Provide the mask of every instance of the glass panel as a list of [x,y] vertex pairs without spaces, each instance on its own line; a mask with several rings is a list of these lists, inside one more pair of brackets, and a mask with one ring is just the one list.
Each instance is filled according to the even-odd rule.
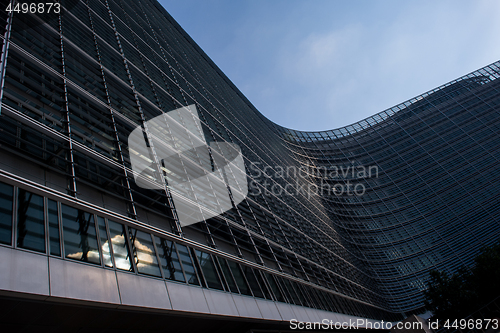
[[116,268],[128,271],[132,271],[132,267],[130,259],[129,251],[126,240],[126,235],[124,226],[122,224],[112,221],[108,220],[108,224],[111,241],[114,260]]
[[45,252],[45,238],[43,197],[32,193],[22,189],[18,189],[18,223],[17,246],[24,248],[41,252]]
[[203,288],[208,288],[207,286],[207,282],[206,282],[202,272],[201,273],[201,268],[195,253],[194,254],[194,249],[190,247],[189,250],[191,255],[191,259],[193,259],[194,268],[196,269],[196,274],[198,274],[198,280]]
[[233,277],[231,273],[228,265],[225,259],[219,258],[217,258],[218,260],[224,276],[227,283],[231,292],[235,293],[239,293],[239,292]]
[[170,241],[159,237],[155,237],[156,248],[158,252],[165,278],[172,280],[181,282],[185,282],[184,274],[183,274],[181,266],[175,247],[174,243]]
[[328,293],[324,293],[325,298],[328,302],[329,306],[334,309],[333,310],[334,312],[338,312],[340,310],[338,298],[332,294]]
[[210,254],[202,252],[198,250],[195,250],[198,259],[203,273],[208,286],[210,288],[221,290],[223,290],[223,287],[220,281],[216,270],[211,258]]
[[99,252],[98,250],[96,230],[93,214],[62,204],[62,215],[65,255],[65,257],[77,260],[98,264],[100,264]]
[[323,309],[327,311],[332,311],[332,308],[331,308],[329,303],[327,303],[323,294],[323,291],[313,288],[313,293],[315,298],[316,297],[319,301]]
[[199,285],[199,283],[195,270],[193,263],[189,254],[188,249],[186,246],[180,244],[176,244],[182,265],[184,269],[184,271],[186,275],[187,283],[195,285]]
[[141,273],[156,276],[162,276],[160,271],[156,254],[151,236],[151,234],[135,229],[129,227],[129,235],[132,247],[132,251],[138,272]]
[[60,244],[59,223],[57,202],[49,199],[48,202],[48,212],[49,234],[49,246],[50,254],[52,255],[61,256]]
[[237,263],[232,261],[228,261],[229,266],[238,286],[239,290],[240,290],[241,294],[252,296],[252,294],[244,277],[241,271],[240,267]]
[[112,262],[110,246],[107,233],[105,221],[103,217],[98,216],[97,218],[98,222],[99,233],[101,248],[101,250],[103,258],[104,265],[108,267],[113,267],[113,263]]
[[250,267],[242,265],[243,269],[242,269],[246,277],[252,291],[255,297],[261,298],[265,298],[256,279],[254,275],[253,271]]
[[284,278],[282,279],[284,287],[286,288],[291,297],[291,299],[292,303],[298,305],[302,305],[293,287],[288,279]]
[[329,300],[333,299],[333,297],[330,297],[331,294],[325,292],[321,292],[321,296],[323,297],[323,303],[326,304],[326,307],[328,311],[331,311],[336,312],[337,310],[336,303],[335,303]]
[[275,296],[276,300],[280,302],[286,302],[286,301],[281,292],[273,277],[269,273],[265,272],[264,275],[267,280],[270,287],[272,291]]
[[335,308],[334,311],[335,312],[341,311],[340,310],[341,308],[340,303],[340,302],[333,294],[327,293],[325,295],[327,299],[328,300],[330,305]]
[[309,297],[308,293],[306,289],[302,284],[295,282],[293,282],[295,289],[301,300],[303,305],[313,308],[314,306],[312,302]]
[[262,272],[258,270],[254,270],[255,277],[256,277],[259,284],[260,285],[266,299],[270,299],[271,300],[273,299],[267,285],[266,280],[265,282],[262,276],[263,272]]
[[323,292],[315,288],[310,288],[312,298],[319,304],[320,308],[326,310],[326,311],[330,311],[329,305],[326,303],[322,294],[323,294]]
[[13,187],[4,183],[0,183],[0,243],[7,244],[11,245],[12,227],[12,209]]
[[205,288],[207,288],[206,282],[202,272],[198,261],[196,257],[195,251],[193,248],[189,248],[189,249],[193,263],[195,267],[196,272],[199,279],[200,285]]
[[285,285],[282,278],[278,276],[273,276],[274,279],[276,283],[282,292],[284,299],[285,297],[285,302],[289,303],[293,303],[292,297]]

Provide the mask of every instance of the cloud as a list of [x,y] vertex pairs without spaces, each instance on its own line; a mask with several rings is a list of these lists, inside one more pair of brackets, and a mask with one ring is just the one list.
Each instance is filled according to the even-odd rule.
[[[270,75],[282,76],[280,89],[287,90],[290,94],[276,93],[289,116],[283,117],[271,111],[271,118],[282,125],[305,130],[315,130],[337,128],[357,121],[416,96],[500,58],[500,49],[496,40],[500,25],[494,17],[499,11],[499,3],[486,2],[472,3],[460,3],[464,6],[452,6],[450,2],[436,3],[424,2],[411,2],[383,18],[383,23],[376,21],[359,22],[341,27],[335,26],[330,30],[307,33],[297,42],[284,45],[272,60],[280,70],[269,74],[268,83],[277,80]],[[277,105],[272,101],[268,101],[272,105]]]
[[[355,122],[409,99],[488,64],[500,58],[500,46],[498,42],[500,2],[493,0],[471,1],[461,0],[436,2],[428,0],[404,1],[389,0],[356,2],[340,1],[276,1],[271,2],[259,1],[228,2],[218,1],[213,16],[208,5],[197,13],[196,6],[189,5],[187,21],[193,23],[188,32],[200,44],[236,85],[265,116],[281,125],[301,130],[322,130],[335,128]],[[213,34],[218,35],[216,43],[205,43],[197,39],[198,34],[202,37]],[[228,6],[231,10],[220,10]]]

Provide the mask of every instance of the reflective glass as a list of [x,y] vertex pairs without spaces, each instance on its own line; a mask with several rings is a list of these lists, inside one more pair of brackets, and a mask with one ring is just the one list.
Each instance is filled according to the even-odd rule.
[[226,260],[222,258],[217,258],[217,259],[220,264],[221,269],[229,288],[231,292],[237,293],[239,292],[235,282],[228,265]]
[[247,266],[243,265],[243,272],[249,284],[254,296],[260,298],[264,298],[264,296],[260,287],[254,275],[252,268],[251,268]]
[[262,274],[263,274],[262,272],[258,270],[254,270],[255,277],[256,277],[258,282],[261,287],[262,292],[263,292],[266,299],[273,299],[273,298],[268,288],[266,281],[263,279]]
[[155,237],[155,242],[164,274],[165,278],[172,280],[181,282],[185,282],[184,276],[174,243],[168,240],[159,237]]
[[101,251],[103,259],[104,265],[108,267],[113,267],[113,263],[112,262],[110,246],[104,218],[103,218],[99,216],[97,217],[99,230],[99,235],[101,247]]
[[331,311],[332,310],[327,302],[325,301],[324,296],[324,292],[320,290],[313,288],[311,288],[312,297],[315,299],[322,309],[329,311]]
[[235,262],[231,261],[228,261],[229,266],[236,282],[240,291],[241,294],[252,296],[252,293],[243,275],[239,265]]
[[132,266],[131,264],[129,251],[127,243],[126,236],[125,228],[122,224],[112,221],[108,220],[109,233],[110,233],[112,248],[113,255],[116,268],[128,271],[132,271]]
[[299,295],[299,297],[301,300],[303,305],[310,307],[314,307],[314,305],[310,298],[306,286],[305,288],[302,284],[295,282],[294,283],[294,288]]
[[11,245],[12,227],[12,209],[13,187],[4,183],[0,183],[0,243],[7,244]]
[[277,301],[283,302],[287,302],[286,301],[281,292],[272,275],[266,272],[263,273]]
[[52,255],[61,256],[60,243],[59,224],[58,211],[57,202],[53,200],[48,199],[47,204],[48,202],[48,212],[49,234],[49,240],[50,254]]
[[288,279],[283,278],[281,281],[284,283],[282,284],[286,289],[288,293],[290,296],[290,300],[291,300],[293,304],[300,305],[302,305],[292,285]]
[[221,283],[210,254],[206,253],[196,250],[195,252],[199,262],[206,281],[209,288],[223,290],[223,287]]
[[97,242],[96,228],[93,214],[62,204],[62,215],[64,242],[64,247],[65,257],[91,263],[100,264],[99,252]]
[[156,254],[151,236],[151,234],[129,227],[129,232],[130,242],[132,247],[132,251],[138,272],[141,273],[156,276],[161,276],[161,275]]
[[190,255],[186,246],[180,244],[176,244],[180,258],[186,277],[188,283],[191,284],[195,285],[199,285],[199,281],[192,261]]
[[18,209],[17,238],[17,246],[23,248],[41,252],[45,252],[45,239],[44,216],[44,212],[43,197],[21,189],[18,189]]
[[282,292],[284,298],[287,303],[293,303],[292,297],[285,285],[282,278],[278,276],[273,276],[274,279]]

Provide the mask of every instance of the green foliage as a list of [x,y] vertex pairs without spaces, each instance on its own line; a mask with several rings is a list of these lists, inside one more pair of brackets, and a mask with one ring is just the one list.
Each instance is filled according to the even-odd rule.
[[461,267],[458,272],[450,276],[445,272],[441,272],[434,270],[430,272],[430,279],[428,283],[428,288],[425,294],[425,302],[426,308],[434,314],[433,319],[461,319],[466,317],[500,296],[500,244],[489,247],[483,248],[481,252],[475,259],[475,265],[471,268]]

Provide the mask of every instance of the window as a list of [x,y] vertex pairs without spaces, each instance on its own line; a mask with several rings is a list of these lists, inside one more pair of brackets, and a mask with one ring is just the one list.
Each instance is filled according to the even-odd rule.
[[123,225],[113,221],[108,220],[108,224],[113,255],[114,261],[116,268],[123,270],[129,271],[133,270],[131,264],[129,250],[127,244],[125,229]]
[[316,289],[312,288],[312,290],[316,297],[319,301],[320,302],[323,309],[327,311],[334,311],[333,307],[332,309],[330,302],[329,304],[325,298],[324,292]]
[[0,243],[7,244],[11,245],[12,231],[12,225],[13,187],[4,183],[0,183]]
[[155,241],[161,264],[164,274],[165,278],[172,280],[181,282],[185,282],[184,276],[177,252],[174,243],[168,240],[159,237],[155,237]]
[[299,283],[295,282],[294,281],[295,289],[301,300],[303,305],[307,306],[308,307],[314,308],[316,307],[309,294],[308,291],[309,288]]
[[160,272],[151,234],[135,229],[129,227],[129,232],[130,242],[132,247],[132,251],[138,272],[141,273],[156,276],[161,276],[161,272]]
[[292,302],[291,303],[298,305],[302,305],[293,287],[288,279],[283,278],[282,280],[281,278],[282,285],[285,289],[287,293],[289,295],[288,299]]
[[94,221],[94,215],[78,209],[62,204],[62,215],[64,242],[65,257],[68,258],[96,264],[100,264],[99,249],[98,251],[96,229]]
[[264,279],[262,275],[264,273],[258,270],[253,270],[258,282],[260,285],[266,299],[268,299],[272,300],[273,298],[271,293],[269,290],[265,280]]
[[270,287],[270,288],[275,296],[277,301],[282,302],[286,302],[285,297],[284,299],[283,295],[280,290],[272,275],[266,272],[265,271],[264,275],[267,280]]
[[199,281],[192,261],[187,247],[183,245],[179,244],[176,244],[181,262],[182,262],[182,266],[184,270],[186,277],[188,283],[194,285],[199,285]]
[[104,265],[108,267],[113,267],[113,265],[111,255],[111,248],[108,240],[108,236],[105,222],[104,218],[98,216],[97,218],[98,222],[99,234],[101,249],[103,260]]
[[221,283],[210,254],[202,252],[198,250],[195,250],[196,255],[200,264],[201,268],[208,286],[210,288],[221,290],[223,290],[223,287]]
[[239,265],[235,262],[231,261],[228,261],[229,266],[236,282],[241,293],[242,294],[252,296],[252,294],[246,280],[243,275]]
[[260,298],[264,298],[264,296],[256,279],[251,268],[247,266],[243,266],[243,272],[249,284],[254,296]]
[[47,203],[48,205],[48,212],[49,234],[49,250],[51,255],[60,256],[61,254],[60,245],[59,224],[58,211],[57,202],[52,200],[48,199]]
[[217,258],[217,259],[219,263],[223,274],[230,291],[234,293],[238,293],[239,292],[233,277],[226,260],[221,258]]
[[18,189],[18,207],[17,242],[17,246],[23,248],[45,253],[45,238],[44,215],[43,197],[32,193],[22,189]]

